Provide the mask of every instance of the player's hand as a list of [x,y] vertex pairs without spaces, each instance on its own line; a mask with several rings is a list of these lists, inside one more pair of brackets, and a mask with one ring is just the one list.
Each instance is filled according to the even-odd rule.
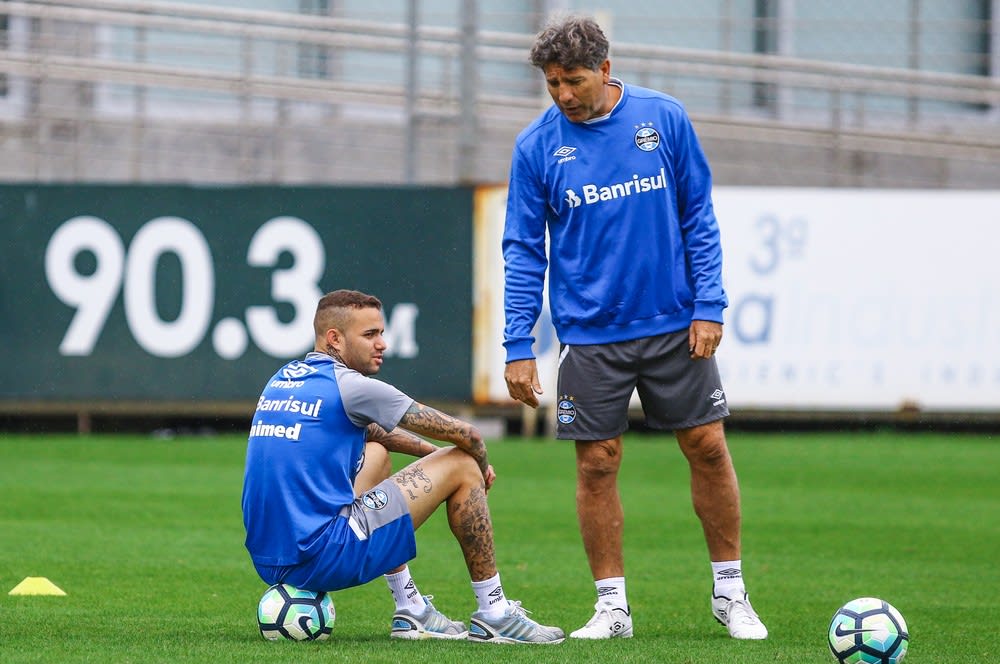
[[515,399],[535,409],[539,404],[537,396],[543,392],[537,373],[536,359],[525,359],[510,362],[506,366],[504,375],[510,396]]
[[493,466],[489,464],[484,475],[485,489],[487,494],[495,481],[496,475]]
[[711,321],[693,320],[689,328],[689,351],[691,359],[708,359],[714,356],[723,336],[723,329],[721,324]]

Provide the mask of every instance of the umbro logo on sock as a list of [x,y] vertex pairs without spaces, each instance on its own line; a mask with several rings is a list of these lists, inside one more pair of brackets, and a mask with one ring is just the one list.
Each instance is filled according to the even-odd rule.
[[606,586],[602,587],[597,587],[597,594],[599,598],[617,594],[617,591],[615,587]]
[[737,579],[742,578],[742,574],[740,569],[732,568],[729,568],[718,571],[716,575],[716,580],[731,579]]
[[487,595],[490,597],[489,605],[493,606],[492,605],[500,601],[503,596],[503,591],[502,586],[498,586]]

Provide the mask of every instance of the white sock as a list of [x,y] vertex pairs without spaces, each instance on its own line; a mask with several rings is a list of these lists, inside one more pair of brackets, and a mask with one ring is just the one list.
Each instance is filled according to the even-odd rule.
[[745,591],[745,587],[741,569],[741,559],[732,561],[715,561],[711,563],[714,579],[713,588],[713,594],[717,596],[724,596],[730,599],[742,598]]
[[610,604],[614,607],[623,609],[628,611],[628,604],[626,594],[624,577],[611,577],[604,579],[596,580],[595,585],[597,593],[598,602],[603,603]]
[[471,584],[478,603],[478,612],[485,615],[487,619],[495,619],[502,616],[508,605],[502,586],[499,573],[490,578],[482,581],[472,581]]
[[404,609],[412,609],[418,612],[422,611],[426,604],[411,576],[408,566],[405,566],[402,571],[396,573],[384,575],[395,602],[397,610]]

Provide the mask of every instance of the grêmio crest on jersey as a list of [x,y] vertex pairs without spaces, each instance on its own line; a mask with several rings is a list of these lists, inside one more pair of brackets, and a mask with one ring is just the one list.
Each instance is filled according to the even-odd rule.
[[661,139],[657,130],[649,123],[644,122],[636,129],[633,140],[636,147],[645,152],[651,152],[657,149],[660,145]]

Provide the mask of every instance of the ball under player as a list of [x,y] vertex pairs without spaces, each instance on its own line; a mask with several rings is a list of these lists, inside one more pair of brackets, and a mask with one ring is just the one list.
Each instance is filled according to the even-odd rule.
[[596,21],[570,16],[553,22],[539,34],[531,50],[530,62],[541,70],[553,104],[519,135],[513,150],[504,236],[506,380],[511,397],[534,407],[540,390],[532,347],[532,330],[541,309],[543,281],[548,268],[551,315],[561,344],[558,377],[557,438],[576,441],[577,511],[581,533],[596,588],[597,600],[593,617],[570,637],[592,639],[633,636],[632,617],[626,594],[622,543],[624,516],[617,483],[631,395],[637,388],[649,427],[673,432],[690,467],[692,499],[707,541],[713,575],[711,606],[714,615],[736,639],[764,639],[768,632],[750,604],[742,576],[739,490],[721,421],[729,414],[714,355],[722,337],[722,313],[728,302],[722,286],[720,236],[712,205],[710,170],[684,108],[674,97],[612,79],[608,42]]
[[[435,638],[508,643],[560,643],[565,635],[559,628],[541,625],[528,617],[519,602],[507,600],[495,562],[493,532],[486,495],[496,478],[480,433],[474,426],[417,402],[394,387],[371,377],[380,370],[386,348],[381,302],[372,295],[341,289],[320,298],[314,320],[315,351],[282,367],[265,385],[253,418],[248,443],[242,501],[247,548],[258,574],[266,584],[285,583],[317,593],[357,586],[384,574],[396,603],[390,636],[409,639]],[[461,548],[478,605],[468,627],[443,615],[417,590],[406,563],[416,556],[415,530],[442,504],[446,505],[448,522]],[[421,457],[392,476],[390,452],[399,452]],[[454,444],[439,448],[415,434]]]

